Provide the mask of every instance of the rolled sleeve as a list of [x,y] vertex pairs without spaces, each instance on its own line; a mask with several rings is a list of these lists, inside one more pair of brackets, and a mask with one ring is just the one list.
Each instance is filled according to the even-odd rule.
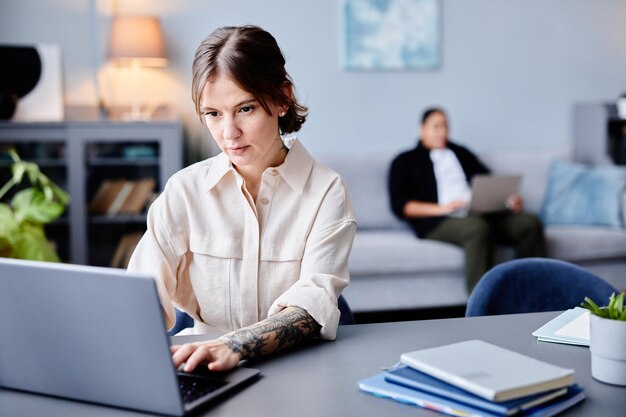
[[275,300],[269,311],[269,315],[275,314],[287,306],[297,306],[306,310],[321,326],[320,336],[324,339],[333,340],[336,336],[340,315],[337,305],[337,300],[342,291],[349,283],[348,261],[356,229],[356,225],[351,206],[342,183],[339,181],[334,188],[330,190],[320,208],[315,223],[307,241],[301,265],[300,277],[297,282]]

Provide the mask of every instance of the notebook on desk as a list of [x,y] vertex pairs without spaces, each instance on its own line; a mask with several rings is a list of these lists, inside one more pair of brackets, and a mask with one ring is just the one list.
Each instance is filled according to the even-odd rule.
[[539,341],[586,346],[590,345],[590,311],[580,307],[576,307],[565,311],[532,333],[532,335],[537,337]]
[[228,373],[209,372],[204,366],[192,374],[177,373],[172,363],[168,339],[154,279],[148,276],[130,274],[118,269],[25,261],[0,258],[0,377],[0,386],[8,388],[169,415],[182,415],[210,402],[222,394],[248,381],[259,374],[258,370],[240,367]]
[[480,340],[470,340],[462,342],[404,353],[400,357],[402,363],[427,374],[463,389],[488,400],[500,402],[568,386],[572,383],[573,370],[556,366]]

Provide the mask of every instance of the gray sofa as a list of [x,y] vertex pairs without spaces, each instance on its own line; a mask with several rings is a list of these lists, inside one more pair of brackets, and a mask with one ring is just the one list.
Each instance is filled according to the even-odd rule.
[[[405,309],[413,309],[465,305],[468,296],[464,276],[464,257],[461,249],[453,245],[434,241],[418,239],[406,225],[395,218],[390,210],[386,185],[388,168],[392,159],[400,150],[388,153],[318,155],[317,159],[340,173],[346,183],[357,216],[358,226],[349,263],[351,282],[344,294],[354,312],[366,312]],[[619,289],[626,289],[626,231],[602,227],[548,226],[546,230],[548,256],[576,263],[599,275]],[[539,212],[546,188],[550,162],[557,158],[570,159],[570,151],[564,147],[530,151],[498,151],[478,153],[479,158],[496,173],[521,173],[523,177],[521,192],[527,210]],[[504,247],[497,250],[496,259],[502,261],[513,257],[513,249]]]

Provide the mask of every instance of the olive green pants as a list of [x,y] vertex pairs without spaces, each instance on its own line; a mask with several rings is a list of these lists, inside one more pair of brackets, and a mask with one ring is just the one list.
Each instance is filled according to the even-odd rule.
[[465,267],[468,291],[472,290],[482,276],[493,264],[493,249],[495,244],[508,244],[514,246],[517,258],[532,257],[543,257],[547,254],[542,222],[534,215],[524,212],[519,213],[503,212],[494,214],[480,215],[470,215],[464,218],[447,218],[428,234],[425,238],[446,242],[463,247],[465,251]]

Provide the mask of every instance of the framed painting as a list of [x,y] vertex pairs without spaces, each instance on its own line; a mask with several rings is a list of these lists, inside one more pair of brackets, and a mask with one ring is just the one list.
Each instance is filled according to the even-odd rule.
[[440,0],[343,0],[342,12],[344,44],[343,63],[345,69],[360,71],[393,70],[425,70],[439,67],[441,60],[441,7]]

